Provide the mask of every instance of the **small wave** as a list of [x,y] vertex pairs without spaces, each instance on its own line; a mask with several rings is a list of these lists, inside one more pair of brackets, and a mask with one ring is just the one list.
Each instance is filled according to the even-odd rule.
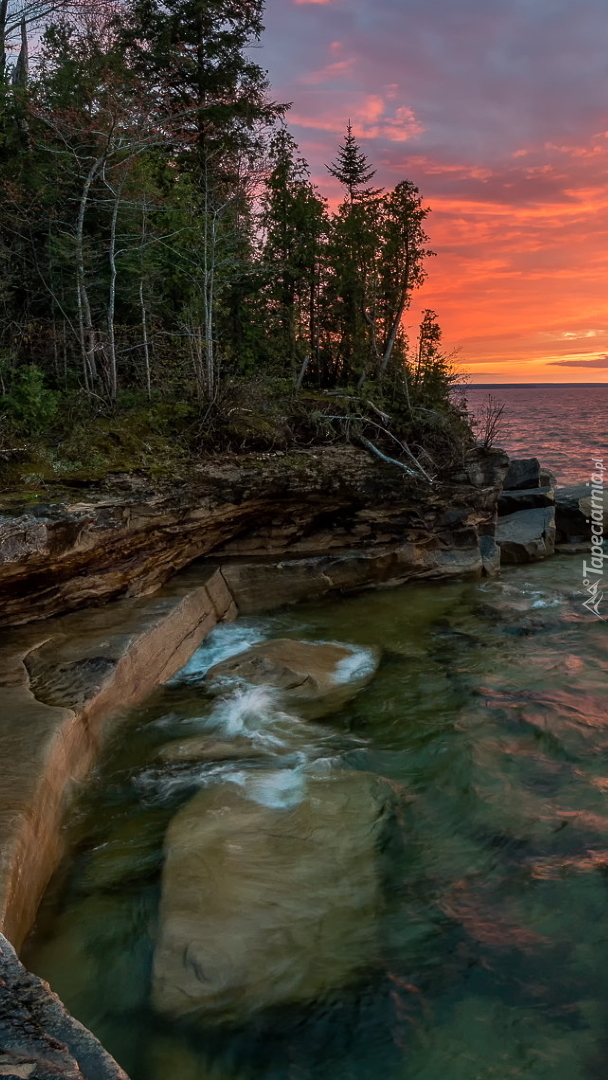
[[336,644],[351,650],[351,655],[340,661],[336,667],[334,675],[334,681],[339,684],[345,684],[351,681],[357,681],[372,675],[377,665],[377,656],[375,651],[367,648],[352,646],[345,646],[337,642]]
[[173,684],[183,682],[189,683],[202,681],[207,671],[215,665],[267,639],[271,632],[271,624],[260,620],[250,624],[243,619],[235,623],[220,624],[211,631],[204,643],[192,656],[184,668],[169,681]]
[[247,798],[254,802],[272,809],[287,809],[292,808],[300,804],[306,796],[307,786],[307,776],[301,768],[267,771],[252,771],[236,773],[227,778],[230,782],[238,784],[242,789]]
[[196,790],[230,780],[238,767],[231,762],[218,764],[194,764],[174,770],[154,768],[148,769],[133,777],[132,784],[145,803],[156,804],[170,803],[179,794],[190,789]]
[[298,718],[280,708],[280,693],[266,686],[256,687],[246,687],[233,691],[229,696],[217,700],[207,720],[207,726],[222,733],[226,738],[247,737],[258,743],[271,746],[284,744],[284,739],[272,731],[273,727],[284,725],[291,727],[303,727],[302,722]]

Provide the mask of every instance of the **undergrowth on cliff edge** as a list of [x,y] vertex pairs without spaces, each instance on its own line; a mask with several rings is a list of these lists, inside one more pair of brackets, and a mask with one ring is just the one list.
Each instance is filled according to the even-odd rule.
[[436,402],[429,396],[420,401],[404,389],[382,395],[374,383],[341,390],[296,390],[289,378],[225,379],[211,403],[203,407],[194,400],[165,400],[157,393],[150,401],[144,394],[122,394],[114,407],[99,401],[92,407],[89,395],[71,395],[64,399],[51,390],[45,390],[33,374],[23,386],[22,393],[0,417],[0,490],[7,491],[19,487],[34,489],[59,484],[102,480],[109,474],[144,471],[152,477],[176,479],[209,455],[267,453],[354,444],[379,457],[383,456],[424,477],[445,476],[462,465],[463,457],[474,441],[464,402],[452,395]]

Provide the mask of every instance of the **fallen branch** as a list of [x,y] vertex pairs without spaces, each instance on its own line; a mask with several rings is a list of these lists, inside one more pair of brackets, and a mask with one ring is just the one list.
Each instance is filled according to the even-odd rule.
[[390,465],[398,467],[404,471],[408,475],[419,479],[419,474],[400,461],[386,455],[369,440],[363,436],[359,434],[358,439],[366,448],[383,462]]
[[[433,483],[434,477],[429,475],[428,471],[423,469],[418,459],[404,443],[391,432],[388,428],[384,428],[374,420],[370,420],[368,416],[326,416],[325,420],[341,420],[348,423],[369,423],[371,427],[376,428],[377,431],[381,431],[383,435],[388,435],[397,446],[400,447],[414,465],[416,472],[410,474],[421,476],[429,484]],[[397,459],[387,458],[387,461],[392,461]],[[398,464],[403,464],[403,462],[398,462]]]
[[433,484],[434,478],[429,475],[412,452],[407,445],[402,442],[389,430],[367,417],[357,416],[348,416],[326,415],[324,419],[333,420],[339,420],[348,424],[356,422],[370,425],[392,439],[409,458],[412,462],[415,468],[415,472],[407,469],[403,463],[384,455],[369,442],[369,446],[373,448],[375,453],[380,456],[386,461],[399,465],[411,475],[425,479],[429,486]]

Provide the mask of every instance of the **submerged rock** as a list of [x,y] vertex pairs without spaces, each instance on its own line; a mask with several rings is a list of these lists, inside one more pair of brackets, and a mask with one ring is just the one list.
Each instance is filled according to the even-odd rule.
[[172,742],[160,750],[158,756],[161,760],[170,763],[192,762],[196,761],[207,762],[215,762],[248,759],[259,757],[267,757],[268,753],[262,748],[254,745],[245,738],[237,738],[230,741],[222,740],[203,735]]
[[378,667],[379,653],[376,649],[362,649],[330,643],[318,644],[289,639],[278,639],[256,645],[212,667],[207,673],[206,681],[211,689],[220,690],[235,683],[271,687],[279,691],[285,702],[295,706],[309,718],[317,718],[338,709],[361,689],[372,677]]
[[502,563],[516,564],[534,562],[554,554],[555,546],[555,510],[551,507],[519,511],[499,519],[496,536],[497,543],[500,547]]
[[173,1017],[186,1016],[236,1023],[267,1007],[313,1000],[352,981],[375,961],[378,949],[378,917],[382,900],[377,850],[395,797],[389,783],[364,772],[343,772],[317,778],[294,772],[264,770],[246,774],[240,787],[233,783],[201,791],[174,818],[168,830],[160,915],[160,931],[153,966],[153,1003],[158,1011]]

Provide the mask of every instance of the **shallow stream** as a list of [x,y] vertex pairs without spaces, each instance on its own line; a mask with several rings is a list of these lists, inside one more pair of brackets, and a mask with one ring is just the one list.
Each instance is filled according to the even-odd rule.
[[[90,785],[82,794],[68,824],[71,855],[51,886],[23,960],[52,984],[74,1014],[95,1032],[134,1080],[505,1080],[589,1080],[605,1076],[608,1066],[608,642],[605,625],[582,610],[580,559],[564,556],[537,566],[506,571],[500,581],[411,586],[295,608],[269,618],[243,619],[215,631],[183,671],[144,705],[127,716]],[[165,831],[173,815],[203,786],[254,784],[260,800],[281,810],[298,800],[311,776],[338,777],[346,769],[385,776],[407,807],[384,854],[383,893],[375,952],[355,980],[311,1003],[264,1011],[228,1028],[162,1018],[149,1005]],[[382,647],[382,660],[375,678],[340,712],[312,723],[292,715],[262,688],[221,699],[208,697],[202,680],[210,664],[254,642],[277,636]],[[175,763],[158,758],[163,746],[197,733],[246,744],[241,760]]]

